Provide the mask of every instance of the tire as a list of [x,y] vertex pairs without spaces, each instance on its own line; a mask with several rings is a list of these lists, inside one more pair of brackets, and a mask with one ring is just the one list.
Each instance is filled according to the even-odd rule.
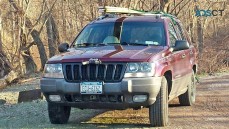
[[161,88],[157,96],[156,100],[154,104],[150,105],[149,110],[149,117],[151,126],[155,127],[166,126],[168,123],[168,85],[167,81],[165,77],[162,78]]
[[180,105],[185,106],[191,106],[195,103],[196,93],[196,85],[195,74],[193,70],[192,75],[190,79],[190,81],[188,85],[188,90],[183,94],[182,94],[178,97],[179,99]]
[[72,107],[66,106],[61,106],[56,104],[50,103],[48,103],[48,111],[50,122],[53,124],[64,124],[68,122],[70,114],[71,108]]

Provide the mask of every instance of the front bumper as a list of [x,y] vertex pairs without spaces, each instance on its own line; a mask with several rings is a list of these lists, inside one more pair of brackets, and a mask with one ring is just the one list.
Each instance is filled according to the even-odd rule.
[[[47,101],[52,102],[48,99],[48,95],[60,95],[61,97],[61,101],[59,102],[54,102],[63,105],[75,107],[85,109],[89,108],[92,109],[120,109],[133,108],[146,107],[152,104],[156,101],[156,97],[160,90],[162,77],[148,77],[146,78],[124,78],[121,82],[113,83],[104,83],[103,88],[103,94],[99,95],[81,95],[80,92],[80,84],[78,83],[70,83],[65,81],[65,79],[60,79],[42,78],[40,81],[40,85],[41,89],[45,96]],[[148,99],[144,102],[133,102],[133,96],[135,95],[147,95]],[[94,98],[101,98],[103,97],[109,101],[103,101]],[[118,101],[110,101],[109,102],[110,98],[114,97]]]

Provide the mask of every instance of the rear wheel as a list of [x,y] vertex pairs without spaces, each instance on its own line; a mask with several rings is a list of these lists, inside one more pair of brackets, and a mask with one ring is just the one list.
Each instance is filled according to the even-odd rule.
[[157,96],[155,103],[150,106],[149,109],[149,117],[151,126],[166,126],[168,123],[168,86],[167,81],[165,77],[163,77],[162,82],[161,88],[160,91]]
[[195,103],[196,93],[196,85],[195,74],[193,70],[192,75],[190,79],[190,83],[188,85],[188,90],[183,94],[178,97],[179,99],[180,105],[185,106],[190,106],[194,104]]
[[63,124],[67,123],[70,115],[71,107],[67,106],[61,106],[56,104],[50,103],[48,103],[48,110],[50,122],[53,124]]

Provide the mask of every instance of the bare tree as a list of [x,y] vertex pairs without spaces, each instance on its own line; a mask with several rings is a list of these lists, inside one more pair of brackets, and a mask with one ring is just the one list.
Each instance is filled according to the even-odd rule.
[[[29,31],[33,39],[35,44],[37,45],[39,52],[41,63],[41,70],[43,69],[45,64],[47,60],[47,56],[45,50],[44,45],[40,37],[40,34],[36,29],[35,30],[31,21],[28,17],[25,16],[24,21],[25,19],[25,27],[28,28]],[[12,6],[19,15],[21,14],[25,14],[25,13],[22,8],[18,6],[14,0],[9,0],[9,2],[10,2]],[[30,65],[28,64],[32,62],[26,62],[27,65]],[[27,51],[27,55],[29,54]]]
[[[0,37],[1,41],[0,48],[1,57],[0,61],[4,59],[5,66],[7,63],[12,65],[9,71],[5,72],[2,76],[13,69],[21,74],[35,72],[38,68],[42,70],[46,62],[48,57],[51,57],[57,53],[57,47],[60,41],[71,42],[85,25],[98,17],[98,6],[115,6],[147,11],[161,11],[175,15],[182,21],[183,25],[188,31],[194,44],[198,49],[203,58],[200,58],[200,62],[205,64],[212,63],[204,60],[208,52],[214,53],[218,57],[222,57],[226,59],[228,52],[225,51],[228,50],[226,45],[228,37],[228,31],[225,29],[228,25],[228,7],[228,2],[217,2],[217,6],[214,6],[211,1],[195,2],[188,0],[67,0],[61,1],[53,0],[2,0],[0,3],[2,14],[1,19],[4,24],[1,30],[3,33]],[[225,16],[219,17],[207,17],[209,18],[201,17],[199,18],[195,16],[195,4],[198,4],[200,9],[208,9],[217,8],[224,9]],[[217,43],[217,50],[208,46],[213,46]],[[210,65],[205,67],[211,67],[211,71],[215,70]],[[215,63],[220,63],[220,60],[216,59]],[[218,55],[217,51],[222,51]],[[200,66],[204,66],[202,63]]]

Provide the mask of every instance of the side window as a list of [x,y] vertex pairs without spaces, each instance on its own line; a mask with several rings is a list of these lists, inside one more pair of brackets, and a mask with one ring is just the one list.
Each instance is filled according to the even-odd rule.
[[169,25],[169,32],[170,44],[171,46],[175,46],[175,43],[178,38],[177,37],[176,32],[172,24],[170,22]]
[[177,26],[178,33],[180,34],[182,40],[186,40],[186,38],[183,30],[180,24],[178,22],[176,26]]
[[174,28],[175,28],[177,33],[176,33],[178,37],[179,41],[180,40],[184,39],[182,37],[181,31],[178,27],[177,22],[175,26],[174,24]]
[[185,28],[181,25],[183,24],[178,24],[178,26],[180,29],[182,33],[182,39],[188,41],[190,43],[192,43],[188,33],[186,29],[183,29]]

